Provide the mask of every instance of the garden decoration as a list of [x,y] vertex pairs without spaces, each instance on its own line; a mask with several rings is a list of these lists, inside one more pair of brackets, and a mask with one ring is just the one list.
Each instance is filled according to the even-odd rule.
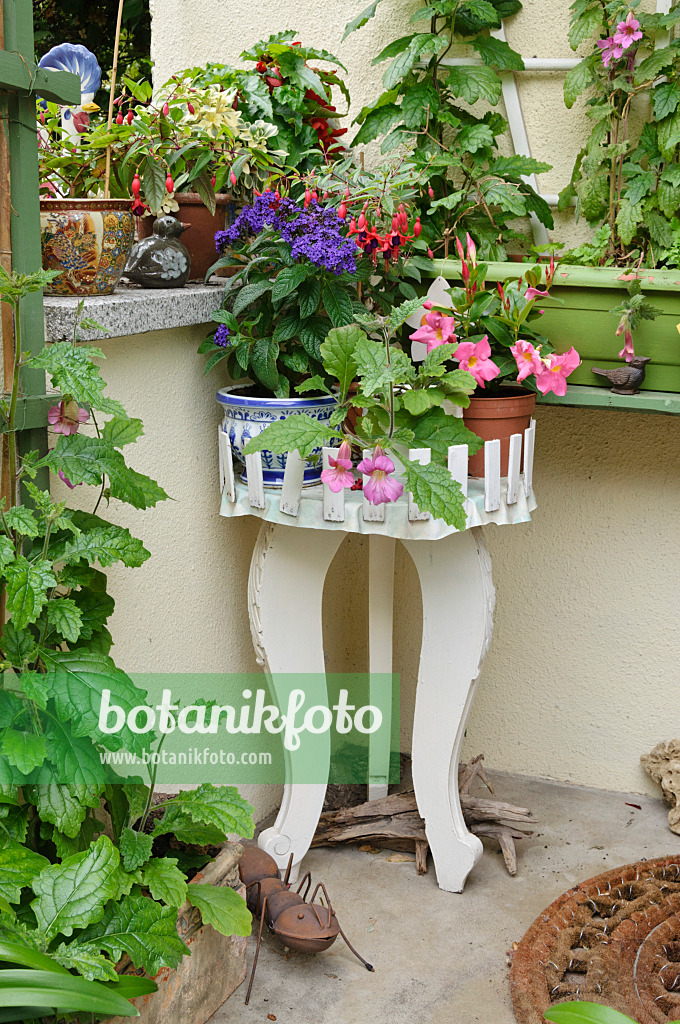
[[134,220],[129,201],[120,199],[71,199],[41,198],[40,213],[43,269],[57,272],[45,285],[45,294],[68,296],[104,295],[113,293],[121,278],[130,252],[134,244]]
[[[328,949],[340,934],[350,950],[370,973],[375,968],[357,952],[347,938],[338,921],[324,884],[318,882],[308,903],[306,898],[313,883],[311,875],[308,871],[295,892],[290,891],[289,882],[293,859],[291,852],[283,881],[279,876],[279,867],[276,861],[262,849],[250,846],[245,848],[239,864],[240,876],[248,892],[248,904],[255,917],[260,919],[257,942],[245,1004],[249,1003],[259,955],[264,922],[286,947],[297,952],[308,953],[322,952]],[[314,904],[319,889],[324,894],[325,904]],[[304,897],[299,894],[306,884]]]
[[[126,725],[114,735],[100,729],[96,696],[105,687],[122,706],[143,702],[147,694],[113,663],[107,622],[114,610],[103,569],[117,562],[130,567],[143,565],[150,553],[129,531],[100,517],[101,502],[114,498],[140,509],[152,508],[167,495],[156,482],[128,466],[122,450],[143,434],[141,420],[129,417],[120,403],[106,395],[97,362],[104,354],[77,341],[53,343],[26,358],[20,304],[50,281],[50,272],[10,276],[0,268],[0,297],[14,312],[15,358],[10,395],[0,407],[7,428],[9,496],[0,509],[0,581],[8,617],[0,638],[3,676],[0,692],[0,939],[48,954],[59,964],[91,981],[117,981],[116,964],[124,954],[150,975],[178,965],[188,949],[177,932],[177,909],[187,900],[222,934],[249,934],[251,918],[241,897],[232,888],[186,883],[188,866],[196,863],[195,853],[178,849],[171,858],[153,852],[155,838],[166,835],[202,847],[225,842],[229,833],[252,834],[251,809],[234,788],[206,785],[154,803],[155,766],[148,785],[123,782],[101,754],[123,748],[143,755],[142,739]],[[17,405],[26,368],[44,371],[59,394],[47,417],[58,442],[46,453],[17,451]],[[40,470],[50,469],[70,491],[85,484],[96,486],[92,512],[73,509],[34,482]],[[96,434],[86,434],[81,427],[91,421]]]
[[633,356],[626,365],[609,370],[593,367],[592,372],[605,378],[612,384],[610,389],[613,394],[628,395],[638,394],[645,377],[646,365],[650,361],[649,357]]
[[[384,93],[372,104],[362,109],[356,120],[362,125],[354,139],[354,146],[383,137],[382,152],[388,152],[403,144],[408,147],[417,166],[428,171],[429,190],[420,205],[424,236],[436,255],[448,255],[448,238],[469,231],[475,238],[483,259],[503,260],[508,242],[523,242],[525,236],[511,226],[512,219],[532,213],[543,226],[554,227],[550,207],[526,179],[532,175],[549,170],[550,166],[523,155],[499,156],[496,142],[507,130],[507,122],[494,108],[501,98],[503,72],[524,69],[524,60],[503,41],[488,33],[501,27],[503,19],[522,9],[519,0],[495,0],[482,4],[461,0],[446,0],[435,7],[424,7],[414,13],[411,22],[429,20],[429,30],[412,31],[387,45],[372,63],[391,61],[383,75]],[[454,42],[471,43],[483,63],[447,66],[444,61]],[[378,0],[345,27],[345,36],[366,24],[377,10]],[[469,108],[482,100],[493,108],[478,117]]]
[[77,74],[81,80],[81,95],[80,104],[75,106],[60,105],[61,124],[66,135],[72,137],[86,130],[90,122],[89,114],[100,109],[94,102],[94,98],[101,84],[101,70],[94,54],[81,44],[64,43],[53,47],[41,59],[38,66],[45,69],[62,70]]
[[189,251],[179,238],[185,229],[185,224],[170,215],[155,219],[152,235],[136,243],[125,265],[124,273],[127,278],[146,287],[158,288],[183,287],[189,278],[191,268]]
[[[680,971],[677,959],[680,923],[677,913],[680,902],[680,863],[677,856],[644,861],[612,870],[584,882],[560,896],[538,917],[522,939],[514,955],[511,974],[511,986],[514,1008],[519,1024],[543,1024],[543,1020],[607,1024],[632,1017],[639,1024],[655,1024],[680,1018]],[[578,1016],[578,1009],[589,1002],[600,1004],[600,1016]],[[610,1007],[627,1017],[607,1016],[605,1007]],[[576,1000],[568,1005],[559,1005],[565,1000]]]
[[664,800],[671,808],[668,813],[669,828],[676,834],[680,834],[680,810],[678,806],[680,794],[680,742],[676,740],[669,740],[658,743],[649,754],[641,756],[640,761],[645,771],[661,788]]

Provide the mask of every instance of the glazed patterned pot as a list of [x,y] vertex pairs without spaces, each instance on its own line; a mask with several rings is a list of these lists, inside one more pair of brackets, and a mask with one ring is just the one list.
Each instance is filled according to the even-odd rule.
[[42,263],[44,270],[57,270],[62,271],[45,290],[46,294],[63,296],[74,295],[80,296],[110,294],[116,289],[134,242],[134,219],[130,209],[130,200],[117,199],[42,199],[40,204],[41,216]]
[[[264,398],[235,393],[234,389],[224,388],[218,391],[216,397],[224,412],[223,428],[229,438],[234,454],[244,468],[240,479],[246,482],[244,447],[250,439],[258,435],[273,422],[303,413],[327,425],[337,403],[335,396],[323,396],[312,398],[293,397],[288,399]],[[279,455],[266,451],[261,451],[264,487],[282,487],[287,455]],[[320,457],[316,465],[311,459],[306,462],[304,473],[304,487],[319,484],[322,465]],[[311,456],[320,455],[320,449],[316,449]]]

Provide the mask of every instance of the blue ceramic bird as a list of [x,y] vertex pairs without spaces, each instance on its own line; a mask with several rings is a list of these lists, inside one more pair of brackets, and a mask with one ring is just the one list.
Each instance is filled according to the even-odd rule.
[[89,114],[100,109],[93,101],[101,83],[101,69],[94,54],[82,44],[63,43],[53,47],[40,59],[39,66],[46,69],[68,71],[81,77],[81,100],[78,106],[61,106],[62,127],[70,135],[84,132],[89,124]]

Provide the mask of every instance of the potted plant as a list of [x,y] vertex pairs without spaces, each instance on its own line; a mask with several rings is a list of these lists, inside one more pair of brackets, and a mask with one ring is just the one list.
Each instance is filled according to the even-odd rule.
[[[528,428],[535,405],[536,392],[565,395],[566,381],[580,363],[580,356],[573,346],[560,356],[535,325],[542,324],[542,311],[536,308],[538,300],[543,304],[548,297],[555,270],[554,259],[545,272],[545,284],[540,284],[540,266],[527,270],[523,277],[509,279],[492,290],[486,287],[487,266],[477,262],[475,245],[468,234],[466,251],[458,238],[456,243],[461,262],[462,287],[450,287],[451,306],[435,306],[427,302],[428,311],[420,328],[410,335],[412,341],[426,344],[428,353],[451,344],[449,357],[474,376],[477,388],[463,415],[466,425],[484,440],[501,439],[501,473],[507,473],[510,436]],[[484,476],[483,452],[470,459],[471,476]]]
[[[0,405],[7,429],[9,497],[0,510],[0,583],[7,615],[0,639],[3,672],[0,691],[0,941],[48,954],[60,966],[89,980],[119,984],[119,960],[127,954],[135,968],[151,975],[177,967],[188,949],[178,930],[178,909],[187,899],[223,935],[250,933],[250,915],[240,894],[228,886],[187,883],[188,871],[211,860],[210,848],[223,843],[231,832],[252,836],[252,810],[233,787],[206,785],[154,801],[155,766],[148,787],[137,778],[119,774],[105,755],[122,749],[142,756],[144,739],[125,722],[113,733],[102,726],[97,696],[106,689],[122,708],[145,702],[146,693],[113,662],[107,622],[115,608],[102,569],[118,562],[130,567],[141,566],[150,554],[128,530],[97,515],[102,500],[112,497],[141,509],[153,507],[167,495],[156,482],[128,466],[122,450],[141,436],[143,425],[107,394],[95,360],[103,356],[98,349],[73,342],[50,343],[34,356],[23,355],[20,308],[22,297],[48,283],[53,272],[10,276],[0,267],[0,298],[13,308],[15,327],[15,361],[10,395]],[[61,396],[47,416],[58,443],[45,454],[18,451],[16,419],[23,367],[45,371]],[[71,490],[85,483],[99,489],[92,513],[73,509],[36,482],[49,469]],[[202,847],[189,854],[177,844],[169,857],[169,838]],[[91,419],[97,433],[85,436],[79,426]],[[111,1002],[111,1013],[124,1008]]]
[[[305,205],[268,189],[241,212],[234,225],[216,236],[218,251],[226,247],[229,253],[214,264],[237,269],[228,284],[224,307],[213,316],[220,326],[200,345],[199,352],[209,355],[206,373],[223,360],[232,380],[251,379],[221,389],[216,396],[224,411],[224,426],[237,458],[244,463],[243,445],[270,423],[305,412],[327,425],[334,416],[337,398],[314,384],[323,373],[321,346],[332,328],[349,324],[363,307],[357,299],[356,284],[371,275],[372,265],[358,264],[356,243],[342,234],[342,220],[334,206],[325,208],[312,196]],[[285,459],[264,452],[264,483],[269,486],[282,486]],[[306,484],[318,483],[320,470],[310,460],[303,475]],[[304,395],[295,392],[304,381]]]

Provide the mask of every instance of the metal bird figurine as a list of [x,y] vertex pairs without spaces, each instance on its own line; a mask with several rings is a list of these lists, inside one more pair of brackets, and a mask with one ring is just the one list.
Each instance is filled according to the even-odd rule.
[[610,391],[614,394],[631,396],[638,394],[641,385],[645,378],[646,366],[651,357],[634,356],[630,362],[622,366],[610,370],[593,367],[592,372],[607,379],[611,385]]
[[152,235],[136,243],[129,256],[124,272],[127,278],[148,288],[183,287],[189,277],[190,271],[190,257],[187,249],[180,239],[181,234],[189,225],[183,224],[173,216],[163,216],[155,221]]

